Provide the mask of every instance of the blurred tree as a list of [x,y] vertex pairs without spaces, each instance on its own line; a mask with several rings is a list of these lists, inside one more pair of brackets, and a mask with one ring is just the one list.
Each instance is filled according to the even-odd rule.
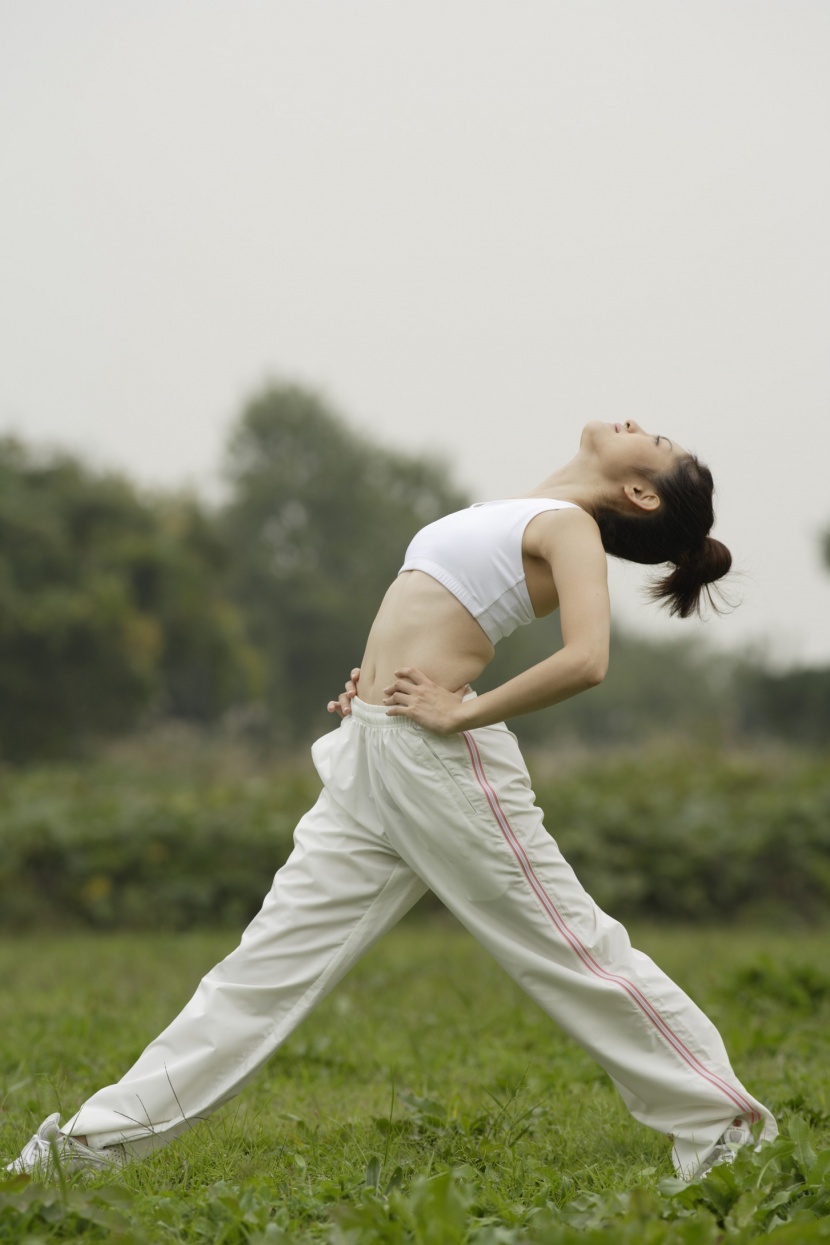
[[[226,464],[229,498],[217,515],[187,495],[143,497],[126,478],[94,472],[67,455],[37,455],[15,440],[0,440],[0,761],[67,755],[102,734],[129,730],[149,712],[210,724],[229,708],[260,699],[271,737],[293,746],[326,728],[325,703],[360,659],[371,620],[415,530],[468,501],[441,462],[386,450],[352,431],[321,397],[297,385],[281,384],[266,389],[247,405],[229,439]],[[763,735],[799,743],[830,742],[830,669],[773,674],[760,661],[737,663],[688,640],[679,628],[677,642],[657,643],[615,631],[609,677],[594,691],[513,724],[525,744],[638,742],[674,734],[714,739]],[[562,642],[557,618],[509,636],[477,687],[484,690],[551,654]],[[822,547],[830,567],[830,531]]]
[[[723,737],[731,729],[732,660],[713,654],[698,642],[680,634],[676,640],[658,642],[631,634],[616,626],[612,630],[609,672],[600,686],[539,713],[516,719],[510,726],[526,746],[577,744],[607,746],[644,742],[675,736],[709,741]],[[498,647],[496,656],[477,686],[478,691],[497,684],[554,652],[562,643],[557,614],[533,627],[520,629]]]
[[326,729],[325,702],[339,689],[352,666],[360,662],[368,631],[383,595],[399,569],[408,541],[421,526],[468,503],[441,462],[384,449],[349,429],[339,415],[317,394],[293,384],[275,384],[251,400],[229,440],[225,470],[232,492],[222,520],[231,555],[229,579],[231,595],[246,616],[252,638],[265,657],[268,670],[267,698],[273,725],[282,741],[295,742]]
[[264,687],[264,665],[247,639],[243,617],[224,592],[228,554],[214,517],[206,512],[192,496],[174,495],[155,499],[152,504],[153,525],[148,532],[125,534],[116,552],[128,583],[132,602],[141,615],[155,620],[162,637],[157,663],[157,712],[203,724],[216,720],[227,708],[247,701]]
[[127,479],[94,473],[66,455],[38,456],[14,439],[0,441],[0,757],[16,761],[72,753],[98,734],[129,729],[149,706],[202,721],[214,716],[235,699],[249,694],[256,680],[256,658],[245,640],[239,612],[219,595],[216,579],[224,556],[220,540],[195,501],[183,498],[159,502],[141,499]]
[[744,737],[776,739],[792,744],[826,747],[830,744],[830,667],[799,668],[780,673],[772,672],[756,664],[747,664],[739,668],[736,679],[737,732]]
[[[744,736],[782,739],[793,744],[827,747],[830,743],[830,667],[800,667],[784,672],[772,672],[759,663],[746,662],[740,665],[737,672],[737,729]],[[830,571],[830,527],[820,536],[820,551],[825,565]]]

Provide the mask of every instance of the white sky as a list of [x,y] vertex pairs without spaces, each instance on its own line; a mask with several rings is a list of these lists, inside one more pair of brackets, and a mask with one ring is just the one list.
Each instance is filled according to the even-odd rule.
[[[821,570],[816,534],[830,523],[830,5],[817,0],[365,0],[3,0],[0,20],[0,430],[63,445],[150,483],[212,485],[229,425],[245,399],[269,377],[293,378],[319,386],[356,425],[392,445],[443,454],[475,497],[522,493],[572,454],[586,418],[635,419],[699,452],[715,473],[719,496],[717,531],[741,566],[741,608],[704,629],[711,642],[735,647],[764,641],[781,662],[830,661],[830,575]],[[664,619],[638,595],[639,568],[613,569],[619,619],[662,636],[688,633],[689,626]]]

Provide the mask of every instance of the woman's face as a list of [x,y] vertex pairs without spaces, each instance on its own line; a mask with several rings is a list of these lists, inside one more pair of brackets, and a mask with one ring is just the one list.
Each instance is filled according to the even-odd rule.
[[617,480],[645,471],[661,473],[669,469],[681,458],[687,456],[688,452],[663,434],[646,432],[636,421],[628,420],[624,422],[609,423],[592,420],[583,431],[580,447],[596,458],[601,469],[610,479]]

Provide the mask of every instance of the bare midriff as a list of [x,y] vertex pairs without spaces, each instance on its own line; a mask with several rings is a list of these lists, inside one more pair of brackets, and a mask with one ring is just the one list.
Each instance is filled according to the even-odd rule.
[[414,666],[441,686],[454,691],[475,680],[494,656],[494,647],[477,621],[449,590],[431,576],[421,571],[414,570],[401,573],[387,591],[371,629],[361,664],[358,695],[365,702],[378,705],[384,702],[384,689],[394,681],[396,671]]

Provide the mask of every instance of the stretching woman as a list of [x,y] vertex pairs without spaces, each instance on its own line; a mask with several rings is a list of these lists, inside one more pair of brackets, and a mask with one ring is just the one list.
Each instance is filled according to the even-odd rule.
[[[314,745],[313,757],[324,786],[317,804],[298,824],[293,851],[237,949],[205,976],[192,1000],[119,1082],[95,1093],[63,1127],[50,1115],[10,1169],[29,1172],[58,1160],[67,1170],[114,1167],[172,1140],[234,1096],[361,955],[430,888],[518,982],[610,1074],[634,1118],[672,1137],[676,1171],[687,1178],[731,1157],[737,1145],[776,1135],[774,1118],[737,1080],[718,1032],[701,1011],[586,894],[543,826],[519,749],[501,720],[550,706],[601,682],[606,672],[610,637],[605,553],[647,564],[674,564],[651,591],[684,618],[732,564],[727,548],[707,535],[713,522],[711,473],[686,450],[629,422],[587,424],[575,458],[524,497],[477,505],[431,524],[415,537],[374,621],[355,687],[328,706],[344,720]],[[552,656],[493,690],[476,697],[468,688],[491,660],[496,642],[516,628],[559,608],[564,645]]]

